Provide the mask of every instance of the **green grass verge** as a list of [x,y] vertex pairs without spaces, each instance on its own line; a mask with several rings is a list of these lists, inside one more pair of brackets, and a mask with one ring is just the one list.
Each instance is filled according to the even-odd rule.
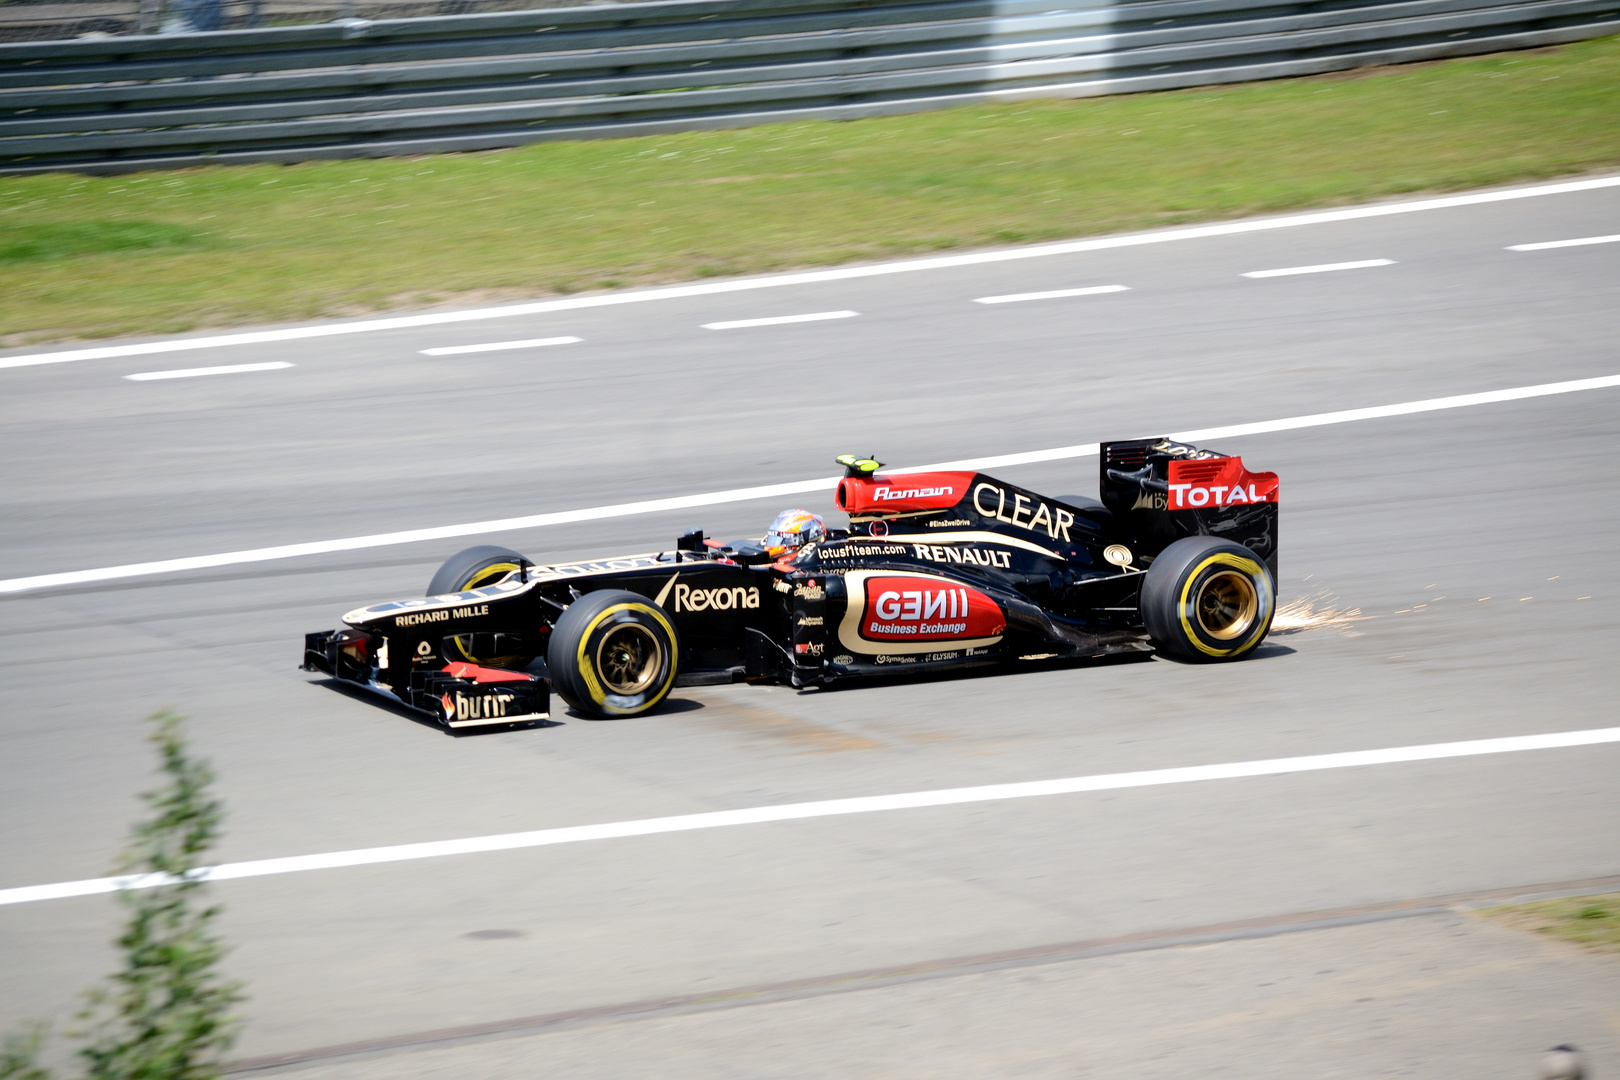
[[1483,910],[1480,914],[1497,919],[1513,926],[1606,952],[1620,952],[1620,894],[1565,898],[1527,904],[1502,906]]
[[96,179],[62,174],[0,181],[0,340],[9,343],[339,314],[405,305],[549,294],[1083,235],[1533,179],[1620,166],[1620,38],[1559,48],[1315,78],[1110,98],[979,107],[845,123],[803,123],[639,139],[546,144],[497,153],[190,170]]
[[209,246],[206,234],[183,226],[145,221],[91,221],[87,222],[57,222],[24,224],[0,228],[0,264],[50,260],[82,255],[161,248],[172,249],[195,249]]

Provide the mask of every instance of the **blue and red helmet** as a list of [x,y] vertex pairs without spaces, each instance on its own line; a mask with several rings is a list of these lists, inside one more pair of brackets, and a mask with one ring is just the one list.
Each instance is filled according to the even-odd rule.
[[824,540],[828,534],[823,521],[819,516],[802,509],[784,510],[777,516],[763,540],[767,553],[774,556]]

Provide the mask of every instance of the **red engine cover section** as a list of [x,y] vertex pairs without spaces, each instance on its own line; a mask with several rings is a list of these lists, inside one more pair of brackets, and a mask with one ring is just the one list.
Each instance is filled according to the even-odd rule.
[[1279,480],[1276,473],[1251,473],[1245,469],[1239,456],[1204,460],[1173,460],[1168,463],[1168,492],[1167,508],[1171,511],[1278,502]]
[[970,472],[936,472],[908,474],[896,477],[846,478],[840,482],[837,493],[837,504],[849,514],[885,513],[949,509],[957,505],[967,494],[975,474]]
[[1004,633],[1005,621],[1001,609],[993,598],[972,588],[934,579],[900,576],[871,576],[864,581],[865,609],[858,633],[861,638],[877,643],[954,640],[992,638]]

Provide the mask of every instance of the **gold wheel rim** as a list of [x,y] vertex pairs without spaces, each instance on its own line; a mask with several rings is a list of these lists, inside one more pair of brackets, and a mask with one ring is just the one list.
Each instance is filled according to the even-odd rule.
[[456,591],[461,592],[469,591],[501,580],[520,569],[518,564],[510,562],[500,562],[481,568],[466,580]]
[[[503,562],[485,567],[477,571],[457,588],[456,592],[466,592],[501,580],[520,569],[517,563]],[[463,635],[450,638],[454,648],[467,661],[477,665],[504,668],[515,666],[521,658],[516,655],[481,658],[473,655],[471,651],[471,636]]]
[[618,696],[635,697],[649,690],[657,680],[663,661],[661,644],[649,629],[638,623],[621,623],[612,627],[603,637],[596,650],[596,668],[607,691]]
[[1253,627],[1259,610],[1259,598],[1257,590],[1248,576],[1234,570],[1222,570],[1205,581],[1199,590],[1194,604],[1199,624],[1203,631],[1216,640],[1227,641],[1242,637]]

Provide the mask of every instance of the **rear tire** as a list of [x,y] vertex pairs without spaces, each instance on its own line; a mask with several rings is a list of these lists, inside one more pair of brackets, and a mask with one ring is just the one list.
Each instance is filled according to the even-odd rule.
[[[480,545],[460,551],[447,560],[432,577],[426,595],[435,596],[463,592],[492,584],[532,563],[520,553],[495,545]],[[482,666],[520,670],[534,660],[534,655],[511,655],[480,657],[473,654],[471,635],[452,637],[447,647],[447,658],[463,660]]]
[[1237,660],[1251,653],[1267,635],[1275,610],[1275,589],[1267,565],[1247,547],[1207,536],[1186,537],[1169,545],[1149,566],[1141,590],[1141,612],[1151,640],[1162,654],[1185,660],[1204,662]]
[[604,590],[586,594],[568,607],[556,621],[547,650],[547,665],[553,688],[564,701],[582,714],[600,719],[643,715],[660,703],[674,685],[679,649],[678,635],[669,617],[657,603],[639,594],[618,590]]

